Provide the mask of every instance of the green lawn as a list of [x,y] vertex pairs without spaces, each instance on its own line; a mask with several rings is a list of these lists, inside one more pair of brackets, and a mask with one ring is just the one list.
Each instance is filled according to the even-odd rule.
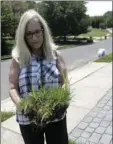
[[16,114],[13,112],[3,112],[3,110],[0,114],[1,118],[1,122],[2,122],[6,120]]
[[112,62],[113,61],[112,57],[113,53],[109,53],[111,54],[105,55],[105,56],[100,58],[95,61],[96,62]]
[[86,36],[93,37],[100,37],[104,36],[109,33],[110,34],[107,30],[101,29],[91,28],[93,29],[89,32],[84,34],[80,34],[79,36],[83,36],[88,37]]
[[15,44],[15,40],[6,40],[7,45],[9,46],[13,46]]

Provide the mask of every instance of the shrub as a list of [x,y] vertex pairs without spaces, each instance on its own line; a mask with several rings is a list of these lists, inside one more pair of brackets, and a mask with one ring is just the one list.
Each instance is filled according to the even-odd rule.
[[91,37],[87,39],[88,44],[89,43],[93,43],[93,38]]

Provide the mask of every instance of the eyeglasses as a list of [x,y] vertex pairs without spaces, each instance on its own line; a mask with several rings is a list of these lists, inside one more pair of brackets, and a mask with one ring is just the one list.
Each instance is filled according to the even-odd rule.
[[43,29],[39,29],[41,30],[37,30],[33,32],[28,32],[25,34],[26,38],[30,39],[34,38],[33,37],[34,34],[37,38],[41,36],[42,34]]

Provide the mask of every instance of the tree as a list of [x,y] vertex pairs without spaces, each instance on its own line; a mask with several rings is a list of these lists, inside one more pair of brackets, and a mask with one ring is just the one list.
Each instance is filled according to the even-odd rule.
[[106,23],[102,22],[104,23],[100,23],[100,28],[102,29],[106,29]]
[[[7,42],[6,40],[8,39],[11,38],[9,39],[14,39],[15,35],[15,33],[20,17],[22,13],[26,10],[27,10],[27,6],[26,2],[14,1],[16,2],[12,1],[2,1],[1,4],[1,37],[2,35],[1,40],[1,48],[2,46],[1,53],[2,55],[7,54],[11,53],[10,52],[10,47]],[[17,6],[18,4],[18,8]],[[7,36],[7,39],[6,38]]]
[[104,22],[104,20],[103,16],[94,16],[90,18],[91,20],[91,24],[93,28],[100,28],[100,24]]
[[113,11],[110,11],[106,12],[103,16],[104,20],[104,24],[105,23],[107,27],[113,27],[113,21],[112,14],[113,16]]
[[95,16],[90,18],[91,20],[91,24],[93,28],[100,28],[113,27],[113,21],[112,16],[113,12],[111,11],[106,12],[103,16]]
[[49,1],[45,1],[38,4],[37,4],[39,11],[44,17],[48,23],[52,31],[54,36],[64,36],[64,42],[66,39],[66,35],[68,34],[72,34],[77,35],[87,31],[87,29],[89,25],[89,21],[88,16],[85,14],[86,10],[85,3],[84,1],[76,2],[78,1],[73,2],[63,1],[53,1],[55,2]]
[[12,23],[13,19],[13,15],[12,10],[10,6],[10,2],[8,2],[2,1],[1,4],[1,31],[2,37],[8,36],[12,33],[13,25]]
[[[16,1],[2,1],[1,4],[1,22],[2,28],[1,26],[2,31],[0,32],[2,32],[2,36],[7,37],[5,36],[10,36],[14,38],[15,37],[15,33],[20,17],[22,13],[28,9],[28,4],[26,2]],[[18,4],[18,8],[17,6]]]
[[[15,2],[10,2],[11,8],[12,8],[13,16],[13,29],[14,33],[13,33],[12,37],[15,37],[15,32],[17,28],[17,26],[19,22],[21,14],[23,14],[25,10],[26,11],[28,8],[28,4],[25,2],[17,1],[13,1]],[[18,4],[18,8],[17,6]]]
[[26,1],[27,6],[28,4],[28,9],[33,9],[37,10],[37,6],[35,1]]

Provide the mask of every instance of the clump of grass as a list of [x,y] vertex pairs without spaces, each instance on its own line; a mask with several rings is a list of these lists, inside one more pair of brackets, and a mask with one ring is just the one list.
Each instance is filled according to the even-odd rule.
[[12,112],[7,112],[3,111],[0,113],[1,117],[1,122],[2,122],[8,119],[14,115],[16,113]]
[[72,140],[69,140],[69,144],[76,144],[76,142]]
[[40,90],[34,91],[32,87],[32,92],[28,94],[29,95],[22,99],[18,106],[19,110],[23,111],[24,114],[25,112],[27,117],[28,116],[30,120],[38,126],[44,127],[42,126],[44,126],[49,122],[55,119],[56,118],[60,118],[64,112],[65,112],[69,105],[70,99],[71,101],[70,93],[69,89],[66,87],[64,88],[59,87],[55,88],[40,88]]

